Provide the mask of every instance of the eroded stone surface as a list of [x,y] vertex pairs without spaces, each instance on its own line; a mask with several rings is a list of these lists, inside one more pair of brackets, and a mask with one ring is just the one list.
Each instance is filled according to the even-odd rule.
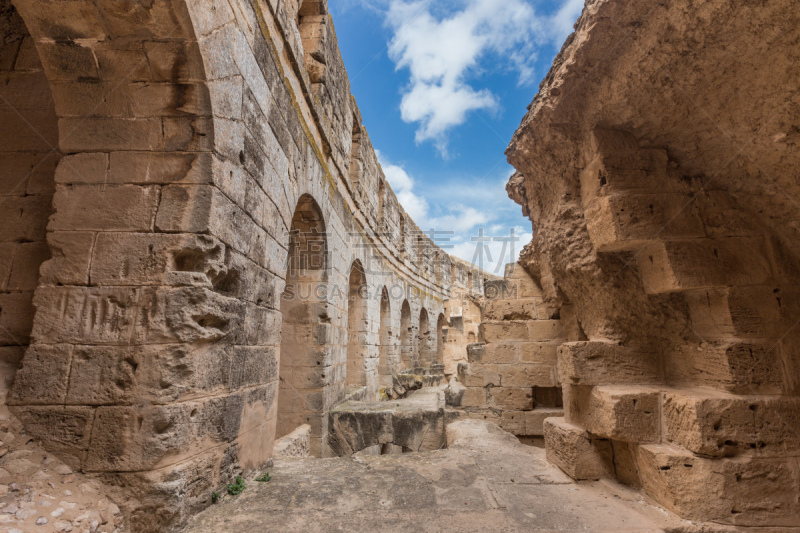
[[589,0],[512,140],[506,155],[517,171],[506,188],[534,223],[534,239],[519,261],[542,279],[543,300],[575,319],[584,338],[569,338],[558,350],[558,371],[565,393],[565,419],[572,425],[550,433],[548,455],[567,471],[578,472],[579,456],[566,451],[594,439],[605,439],[613,454],[607,474],[646,490],[655,500],[685,516],[730,524],[769,527],[800,523],[797,505],[800,489],[794,480],[800,434],[789,429],[800,421],[794,407],[800,381],[797,345],[799,310],[794,297],[800,280],[799,222],[797,169],[800,164],[791,126],[800,117],[796,92],[799,12],[790,0],[773,0],[757,6],[745,1],[659,4],[645,1]]

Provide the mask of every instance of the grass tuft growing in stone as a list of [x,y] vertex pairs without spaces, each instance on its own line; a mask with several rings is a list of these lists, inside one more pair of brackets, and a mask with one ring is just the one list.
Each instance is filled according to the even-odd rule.
[[237,476],[234,483],[227,486],[227,490],[228,494],[233,496],[241,494],[245,489],[246,487],[242,476]]

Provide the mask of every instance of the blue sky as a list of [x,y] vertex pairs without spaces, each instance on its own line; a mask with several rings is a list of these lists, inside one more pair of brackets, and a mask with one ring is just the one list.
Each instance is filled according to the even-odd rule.
[[[503,187],[513,170],[505,160],[504,151],[556,55],[580,13],[584,0],[329,0],[329,4],[350,81],[366,127],[388,179],[406,210],[425,231],[450,232],[454,234],[437,236],[437,243],[450,253],[469,261],[481,262],[484,269],[502,274],[502,265],[515,259],[521,248],[531,240],[531,223],[521,215],[521,207],[509,200]],[[513,229],[519,240],[512,249],[499,240],[487,242],[482,254],[476,252],[475,236],[508,237]]]

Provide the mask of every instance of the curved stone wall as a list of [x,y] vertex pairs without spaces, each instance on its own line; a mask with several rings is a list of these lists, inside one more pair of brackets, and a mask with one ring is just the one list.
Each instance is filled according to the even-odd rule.
[[[30,35],[24,49],[49,82],[58,128],[52,132],[52,153],[61,157],[54,173],[53,213],[46,232],[49,256],[36,283],[30,342],[7,401],[29,432],[75,469],[98,474],[121,492],[134,531],[165,531],[204,505],[238,468],[256,468],[270,461],[285,390],[302,391],[293,420],[311,425],[311,452],[326,456],[327,410],[347,395],[348,329],[361,345],[367,394],[377,395],[383,372],[400,370],[401,309],[408,304],[412,329],[425,313],[435,326],[454,285],[481,292],[484,275],[449,259],[407,216],[385,179],[352,95],[325,1],[221,0],[88,1],[12,0]],[[307,263],[298,263],[302,276],[291,282],[293,249],[322,265],[312,277]],[[282,347],[281,324],[305,326],[291,341]],[[358,328],[348,328],[348,307],[356,303],[363,307]],[[363,274],[354,300],[349,288],[353,264]],[[313,285],[313,293],[286,289],[297,289],[299,278]],[[323,231],[310,234],[316,216]],[[385,288],[384,323],[381,329],[381,300]],[[0,321],[11,320],[5,306]],[[285,312],[300,309],[288,322]]]

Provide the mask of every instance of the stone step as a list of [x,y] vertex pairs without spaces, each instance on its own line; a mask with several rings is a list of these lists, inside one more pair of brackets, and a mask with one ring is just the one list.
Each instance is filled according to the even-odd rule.
[[490,299],[486,304],[483,314],[483,320],[488,321],[533,320],[546,320],[550,318],[541,298],[520,298],[498,299]]
[[699,239],[662,241],[654,242],[643,248],[635,257],[645,290],[648,294],[660,294],[739,285],[762,285],[773,280],[769,248],[762,238],[749,236],[712,239],[705,238]]
[[660,505],[686,519],[741,526],[782,527],[797,526],[797,518],[800,514],[800,474],[797,469],[797,457],[765,458],[750,456],[720,459],[701,458],[674,444],[647,444],[638,447],[636,454],[637,464],[642,484],[647,493]]
[[686,345],[667,355],[666,366],[668,382],[678,386],[705,386],[738,394],[780,394],[791,390],[784,380],[783,367],[782,345],[770,338],[760,340],[732,340],[704,343],[699,346],[693,345]]
[[756,454],[762,457],[771,456],[800,455],[800,398],[783,396],[739,396],[722,392],[704,390],[665,390],[662,409],[665,433],[665,439],[680,445],[694,453],[710,457],[723,457],[746,454]]
[[575,480],[594,480],[602,478],[611,477],[613,456],[612,446],[610,441],[593,437],[585,430],[569,423],[563,418],[546,418],[543,425],[547,459]]
[[586,386],[564,385],[564,402],[567,422],[583,428],[592,434],[602,438],[632,443],[659,442],[661,437],[660,416],[661,392],[655,387],[629,385],[617,386]]
[[599,198],[586,208],[587,229],[592,243],[598,252],[610,252],[637,251],[650,243],[663,239],[683,239],[700,238],[705,236],[704,229],[691,195],[676,193],[659,193],[657,194],[618,194]]
[[704,289],[686,293],[693,330],[704,339],[713,340],[736,338],[779,338],[793,326],[797,316],[800,316],[800,287],[793,285],[761,285],[759,286],[731,287],[715,289]]
[[651,384],[663,381],[660,359],[656,353],[649,353],[612,343],[592,341],[566,342],[558,348],[558,373],[560,382],[565,384],[586,385],[629,384]]

